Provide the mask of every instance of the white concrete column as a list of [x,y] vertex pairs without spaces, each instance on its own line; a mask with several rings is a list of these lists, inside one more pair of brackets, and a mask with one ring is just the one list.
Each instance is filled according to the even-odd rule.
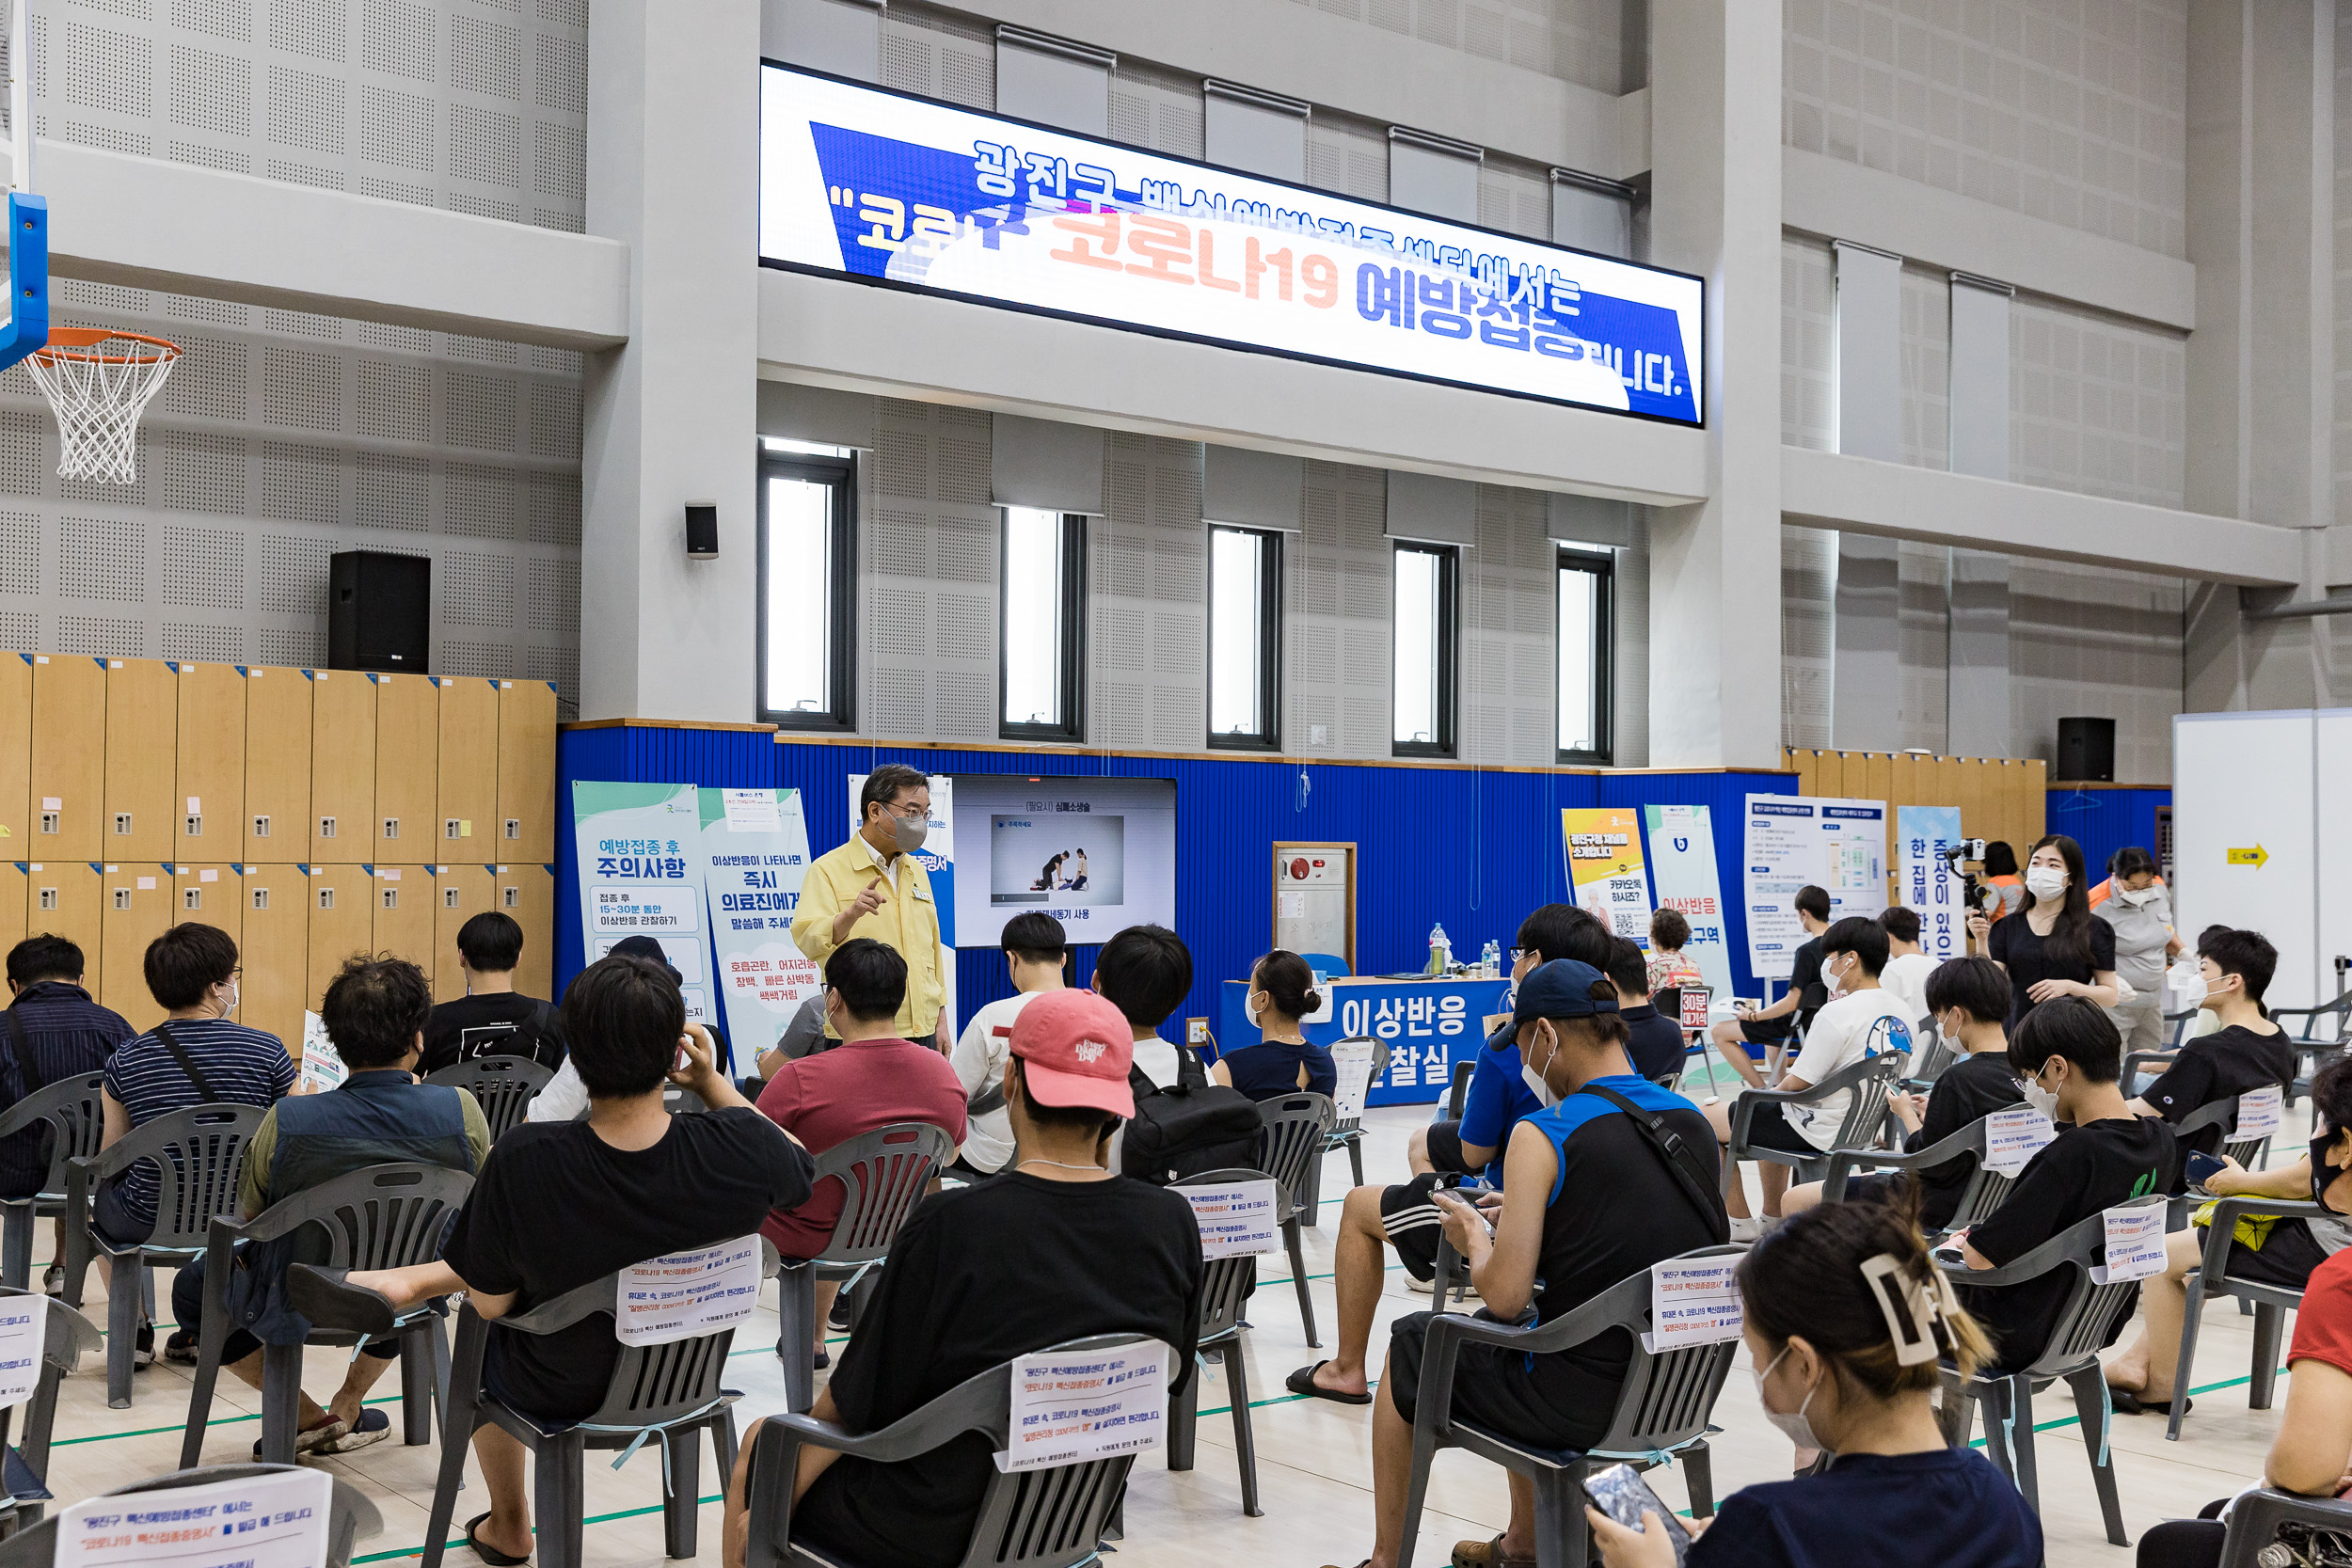
[[[586,229],[632,246],[628,343],[588,358],[583,394],[581,718],[633,716],[747,722],[755,705],[756,214],[759,0],[702,0],[689,7],[646,0],[593,0],[590,34]],[[684,507],[689,500],[717,501],[721,549],[717,560],[689,561],[684,550]]]
[[1651,767],[1771,766],[1779,761],[1781,59],[1781,8],[1749,0],[1655,0],[1650,20],[1653,175],[1650,260],[1707,278],[1706,408],[1710,455],[1710,499],[1695,506],[1650,509]]

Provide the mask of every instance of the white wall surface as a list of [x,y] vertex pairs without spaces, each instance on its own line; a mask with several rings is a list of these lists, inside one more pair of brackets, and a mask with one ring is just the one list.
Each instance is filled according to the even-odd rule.
[[[2266,999],[2280,1006],[2308,1006],[2333,998],[2333,987],[2321,991],[2316,915],[2321,799],[2315,795],[2315,714],[2310,710],[2181,715],[2174,721],[2174,905],[2180,930],[2187,936],[2216,923],[2263,931],[2279,951],[2279,965]],[[2262,865],[2228,863],[2229,850],[2258,847],[2268,854]],[[2340,775],[2326,809],[2341,816]]]

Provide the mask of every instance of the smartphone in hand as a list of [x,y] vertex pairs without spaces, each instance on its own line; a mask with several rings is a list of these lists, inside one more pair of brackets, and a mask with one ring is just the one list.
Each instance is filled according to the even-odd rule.
[[1645,1512],[1655,1513],[1675,1549],[1675,1560],[1678,1567],[1686,1560],[1692,1538],[1675,1512],[1649,1487],[1641,1474],[1629,1465],[1619,1464],[1591,1475],[1581,1486],[1587,1500],[1601,1513],[1625,1527],[1639,1531],[1645,1530],[1643,1516]]
[[2206,1182],[2216,1174],[2227,1167],[2227,1163],[2219,1157],[2190,1150],[2185,1157],[2184,1165],[2185,1178],[2188,1185],[2201,1192],[2207,1191]]

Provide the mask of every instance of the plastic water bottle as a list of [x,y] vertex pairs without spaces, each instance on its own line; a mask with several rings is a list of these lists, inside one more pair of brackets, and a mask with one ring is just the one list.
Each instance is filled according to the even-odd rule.
[[1501,951],[1498,940],[1490,939],[1486,943],[1482,954],[1481,974],[1486,978],[1496,978],[1500,976],[1501,963]]
[[1434,924],[1429,938],[1429,954],[1424,975],[1442,975],[1450,960],[1450,941],[1441,924]]

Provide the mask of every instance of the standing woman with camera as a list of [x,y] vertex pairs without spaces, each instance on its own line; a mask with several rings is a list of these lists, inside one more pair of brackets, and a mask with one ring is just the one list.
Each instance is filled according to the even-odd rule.
[[2061,996],[2083,995],[2106,1009],[2116,1006],[2116,928],[2090,913],[2081,847],[2069,836],[2049,833],[2033,846],[2025,875],[2025,898],[2017,916],[1992,923],[1982,913],[1970,916],[1969,931],[2010,974],[2012,992],[2007,1029],[2012,1039],[2026,1014],[2037,1005]]

